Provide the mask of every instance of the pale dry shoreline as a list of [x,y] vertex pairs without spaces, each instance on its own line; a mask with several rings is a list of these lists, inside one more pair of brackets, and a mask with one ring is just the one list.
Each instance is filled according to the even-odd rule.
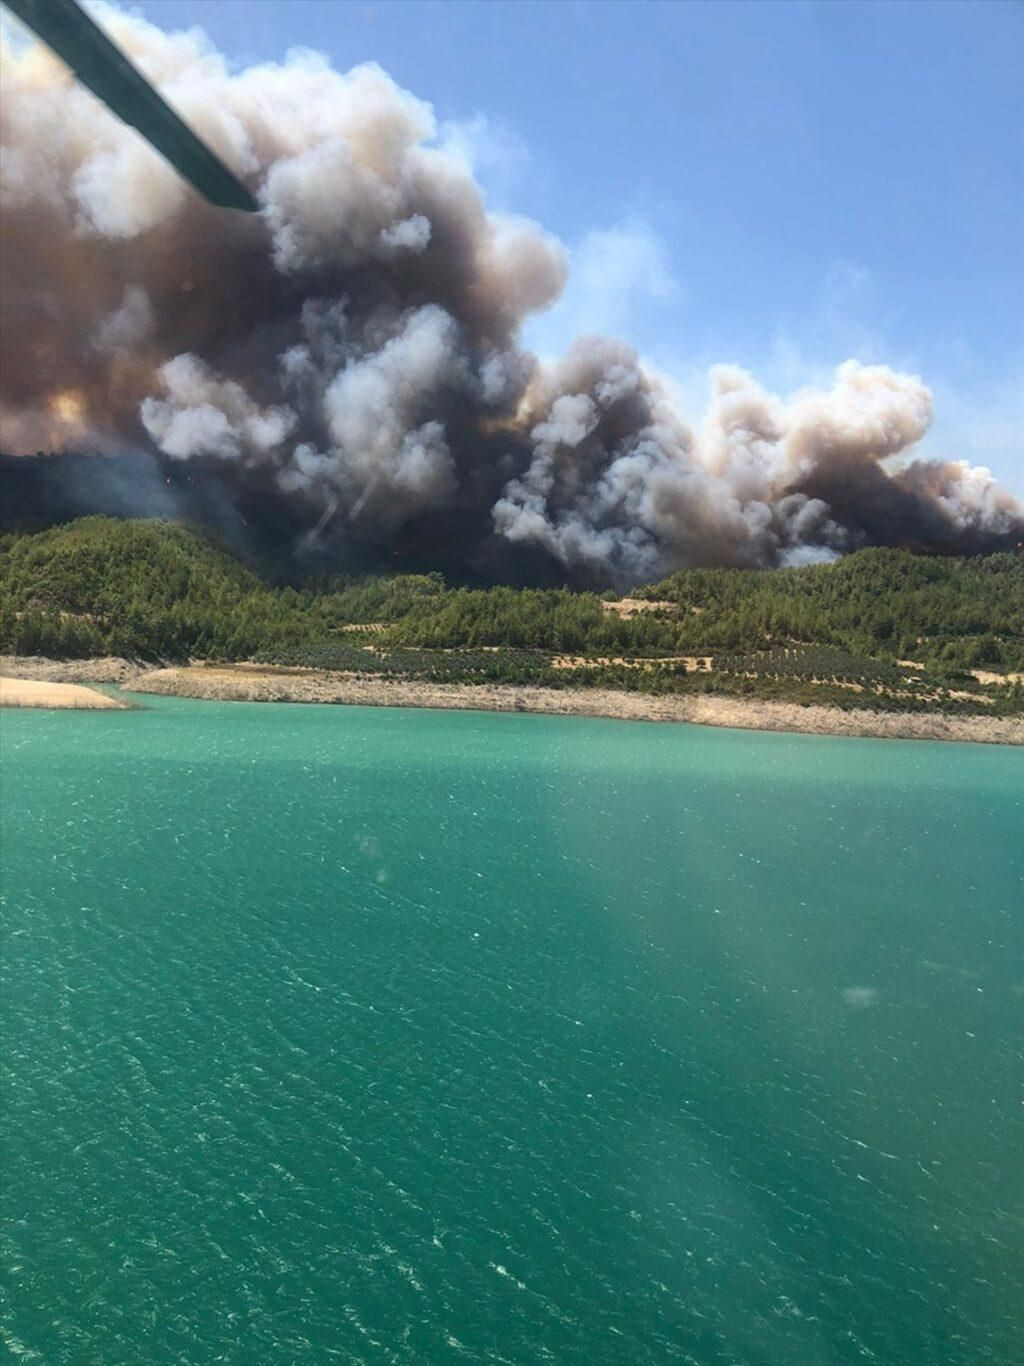
[[754,699],[710,696],[654,696],[600,689],[551,689],[509,685],[444,684],[255,665],[197,665],[150,669],[122,659],[67,661],[0,658],[0,670],[7,674],[55,682],[114,683],[136,692],[211,700],[346,704],[590,716],[624,720],[686,723],[768,731],[1024,745],[1024,717],[947,717],[937,713],[884,713]]
[[119,699],[110,697],[91,688],[72,683],[10,677],[0,675],[0,707],[98,710],[125,709],[127,704]]

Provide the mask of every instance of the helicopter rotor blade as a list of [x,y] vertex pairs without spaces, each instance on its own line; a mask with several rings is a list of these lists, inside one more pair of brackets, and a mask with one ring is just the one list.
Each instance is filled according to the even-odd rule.
[[220,207],[257,213],[259,206],[250,191],[197,136],[75,0],[3,0],[10,10],[68,65],[82,83],[105,103],[115,115],[138,131],[166,160],[210,202]]

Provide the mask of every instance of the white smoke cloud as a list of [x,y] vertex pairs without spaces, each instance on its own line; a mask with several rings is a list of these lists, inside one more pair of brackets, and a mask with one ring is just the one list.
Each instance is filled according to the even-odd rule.
[[146,429],[162,451],[176,459],[185,460],[198,455],[213,455],[233,459],[245,454],[254,455],[277,451],[296,424],[296,415],[286,407],[260,409],[239,384],[218,378],[196,357],[186,354],[177,356],[162,366],[157,375],[167,395],[163,400],[147,396],[141,406],[141,417]]
[[395,251],[408,251],[419,255],[426,247],[430,238],[430,221],[421,214],[417,214],[398,222],[383,230],[381,234],[381,245]]

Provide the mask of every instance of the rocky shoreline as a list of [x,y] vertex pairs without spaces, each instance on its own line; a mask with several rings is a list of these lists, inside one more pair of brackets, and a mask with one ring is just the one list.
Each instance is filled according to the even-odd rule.
[[744,698],[701,696],[657,696],[600,689],[552,689],[507,685],[444,684],[248,664],[151,667],[116,658],[68,661],[8,657],[0,660],[0,671],[9,676],[88,684],[115,684],[133,692],[211,700],[342,704],[534,713],[697,724],[785,732],[1024,745],[1024,717],[949,717],[936,713],[889,713]]

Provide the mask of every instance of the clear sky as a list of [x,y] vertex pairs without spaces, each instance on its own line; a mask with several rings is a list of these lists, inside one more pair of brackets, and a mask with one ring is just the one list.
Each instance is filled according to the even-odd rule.
[[928,454],[986,464],[1021,495],[1024,485],[1024,1],[875,3],[871,0],[638,3],[524,0],[142,0],[133,7],[164,28],[200,25],[233,64],[276,59],[298,45],[323,51],[339,69],[373,59],[473,141],[490,204],[536,218],[572,250],[574,278],[562,304],[532,325],[526,339],[544,354],[555,354],[579,330],[608,330],[627,339],[678,378],[696,417],[709,363],[739,362],[779,392],[826,379],[834,365],[850,356],[920,372],[936,393],[936,423],[924,446]]

